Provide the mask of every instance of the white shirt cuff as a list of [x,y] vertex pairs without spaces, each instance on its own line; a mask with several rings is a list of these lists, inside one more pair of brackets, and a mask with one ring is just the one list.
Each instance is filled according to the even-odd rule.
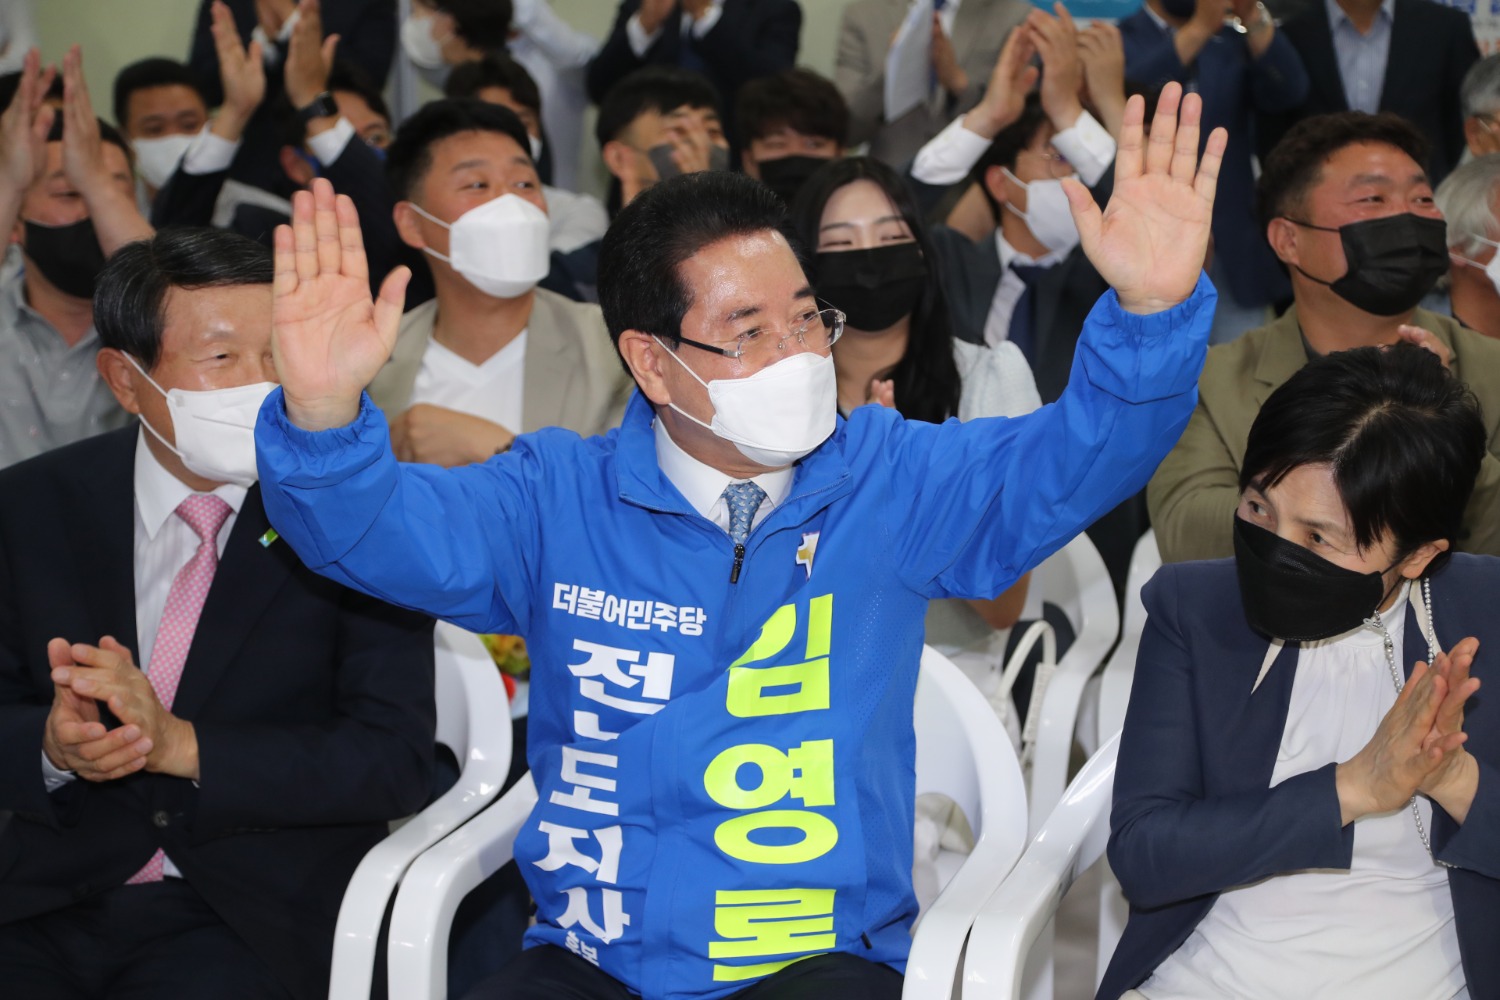
[[348,119],[341,116],[333,127],[307,139],[307,148],[318,161],[325,166],[335,163],[340,157],[350,141],[355,138],[355,131]]
[[691,33],[695,39],[702,39],[718,22],[722,13],[722,6],[714,4],[699,18],[691,23]]
[[648,34],[641,25],[639,14],[635,14],[627,21],[626,28],[627,37],[632,51],[638,59],[644,59],[649,48],[661,35],[663,29],[659,27],[655,32]]
[[42,770],[46,791],[50,793],[75,780],[77,776],[74,772],[62,770],[53,765],[43,750],[41,754]]
[[1056,133],[1051,140],[1053,147],[1077,169],[1079,180],[1091,188],[1101,179],[1114,161],[1117,147],[1114,139],[1086,109],[1072,127]]
[[279,49],[258,24],[251,32],[251,40],[260,42],[264,61],[274,66],[279,64],[281,56]]
[[953,121],[941,132],[920,149],[911,168],[911,174],[914,179],[929,185],[946,186],[961,182],[993,142],[963,127],[963,115]]
[[240,146],[240,142],[228,140],[211,132],[207,125],[185,154],[178,168],[187,174],[197,176],[228,170]]
[[294,9],[292,13],[285,19],[277,37],[277,42],[288,42],[291,36],[293,31],[300,20],[300,9]]

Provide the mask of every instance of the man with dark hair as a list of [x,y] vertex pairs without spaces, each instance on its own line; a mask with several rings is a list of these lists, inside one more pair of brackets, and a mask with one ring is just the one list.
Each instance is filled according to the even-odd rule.
[[394,273],[370,303],[352,208],[323,185],[296,200],[293,231],[279,230],[275,356],[284,386],[261,407],[256,442],[273,522],[318,571],[476,629],[523,633],[533,662],[528,759],[539,799],[514,848],[538,908],[529,947],[475,996],[529,998],[667,996],[706,998],[899,997],[912,920],[912,702],[928,600],[997,594],[1134,488],[1187,419],[1214,298],[1201,273],[1223,131],[1212,136],[1198,170],[1197,97],[1187,98],[1179,133],[1177,87],[1162,97],[1147,155],[1140,99],[1127,109],[1114,197],[1106,218],[1080,186],[1069,189],[1085,244],[1116,289],[1097,304],[1064,398],[1025,417],[927,424],[874,405],[838,419],[831,350],[844,316],[820,307],[786,236],[786,207],[763,185],[736,173],[708,172],[669,179],[632,201],[612,224],[601,258],[600,289],[610,336],[639,389],[618,432],[587,440],[557,429],[525,437],[485,464],[447,470],[396,461],[384,421],[361,393],[396,340],[404,272]]
[[[271,256],[263,246],[222,230],[177,229],[125,246],[110,259],[97,286],[98,369],[122,407],[142,423],[68,446],[0,472],[0,758],[0,805],[11,817],[0,833],[0,854],[12,859],[0,876],[0,978],[15,997],[326,997],[335,918],[352,871],[395,819],[419,809],[429,790],[435,723],[431,621],[318,578],[270,530],[259,494],[252,434],[256,410],[276,378],[270,359]],[[59,571],[58,544],[72,551],[86,572]]]
[[137,169],[146,187],[148,200],[168,181],[176,166],[208,121],[208,107],[196,76],[188,66],[171,59],[152,57],[128,65],[115,76],[113,98],[114,118],[121,132],[132,143]]
[[1232,556],[1231,518],[1239,497],[1238,475],[1250,426],[1267,395],[1313,357],[1345,349],[1410,341],[1433,350],[1479,397],[1485,414],[1489,449],[1468,509],[1467,536],[1454,540],[1461,550],[1500,555],[1500,344],[1417,305],[1450,266],[1445,225],[1425,169],[1427,146],[1420,132],[1396,115],[1346,112],[1309,118],[1295,125],[1265,162],[1258,189],[1259,215],[1272,249],[1289,270],[1295,303],[1279,320],[1211,350],[1200,383],[1199,401],[1184,435],[1156,472],[1148,491],[1151,519],[1165,561]]
[[540,93],[529,72],[506,53],[492,53],[481,60],[461,64],[454,68],[443,88],[447,97],[475,98],[511,109],[522,122],[528,136],[528,150],[541,177],[551,225],[551,246],[554,251],[568,253],[600,239],[608,225],[608,214],[597,198],[556,187],[550,183],[548,168],[550,148],[542,133],[542,106]]
[[594,129],[605,165],[613,177],[607,203],[612,215],[628,204],[642,191],[660,181],[677,174],[729,168],[729,147],[721,117],[719,101],[710,83],[700,74],[670,67],[649,67],[627,77],[611,90],[601,105]]
[[823,164],[842,155],[848,130],[849,111],[841,94],[829,80],[810,70],[796,68],[748,82],[739,92],[736,109],[736,124],[741,152],[741,166],[745,173],[767,184],[790,205],[802,183]]
[[45,105],[51,70],[44,73],[35,50],[28,56],[17,93],[0,119],[0,230],[8,233],[7,265],[0,269],[0,397],[8,401],[0,410],[0,467],[123,424],[126,419],[93,369],[97,341],[92,300],[96,278],[108,255],[127,242],[150,235],[152,230],[137,208],[128,146],[119,133],[94,117],[82,71],[80,52],[76,47],[65,56],[63,74],[72,86],[61,112]]

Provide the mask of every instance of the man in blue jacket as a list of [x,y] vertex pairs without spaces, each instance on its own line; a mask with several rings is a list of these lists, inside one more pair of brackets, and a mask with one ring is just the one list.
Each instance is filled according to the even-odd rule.
[[785,1000],[805,996],[899,997],[912,920],[913,698],[926,604],[932,597],[992,597],[1141,485],[1189,418],[1215,296],[1201,272],[1224,133],[1215,133],[1198,165],[1199,100],[1166,90],[1148,144],[1140,98],[1127,109],[1112,202],[1103,214],[1076,182],[1067,187],[1086,251],[1114,290],[1100,299],[1079,342],[1071,386],[1058,402],[1024,418],[922,424],[874,406],[837,420],[831,352],[844,318],[819,306],[786,237],[780,201],[750,179],[711,172],[663,182],[625,208],[606,235],[599,286],[608,329],[639,388],[618,431],[588,441],[558,429],[520,437],[507,455],[451,471],[395,462],[384,421],[360,391],[384,361],[395,336],[406,275],[393,273],[371,305],[353,206],[324,186],[296,200],[293,227],[277,231],[276,361],[284,387],[266,402],[256,433],[263,488],[272,522],[311,567],[341,582],[479,631],[524,634],[533,660],[528,759],[540,798],[514,849],[539,909],[524,952],[481,995]]

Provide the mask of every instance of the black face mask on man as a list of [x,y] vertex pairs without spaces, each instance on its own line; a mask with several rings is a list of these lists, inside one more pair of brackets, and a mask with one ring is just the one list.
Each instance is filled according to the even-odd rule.
[[1449,269],[1445,220],[1405,213],[1355,222],[1336,228],[1319,226],[1296,220],[1288,220],[1301,227],[1340,234],[1347,266],[1346,275],[1333,281],[1316,278],[1299,266],[1297,270],[1310,280],[1324,285],[1359,309],[1377,316],[1394,316],[1413,309]]
[[805,182],[819,169],[831,162],[830,158],[804,155],[792,155],[757,163],[761,181],[781,198],[786,204],[790,205]]
[[845,313],[849,327],[866,333],[887,330],[913,311],[925,284],[927,269],[918,244],[911,242],[867,249],[817,253],[815,258],[816,284],[820,297]]
[[1250,626],[1267,637],[1297,642],[1324,639],[1350,631],[1370,617],[1387,596],[1383,571],[1364,574],[1341,567],[1236,515],[1234,521],[1235,559],[1243,609]]
[[92,299],[96,280],[105,265],[105,257],[90,218],[86,218],[75,223],[52,226],[25,219],[25,254],[47,280],[66,294],[79,298]]

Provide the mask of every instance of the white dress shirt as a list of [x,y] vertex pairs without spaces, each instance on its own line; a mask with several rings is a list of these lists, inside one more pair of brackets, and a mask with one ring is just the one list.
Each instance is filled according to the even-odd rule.
[[523,330],[512,341],[477,366],[439,343],[435,337],[429,340],[413,388],[411,404],[425,403],[476,416],[506,428],[514,433],[520,433],[524,396],[524,364],[528,331]]
[[[184,519],[174,516],[178,506],[195,492],[159,463],[147,442],[145,429],[138,431],[134,465],[135,526],[133,552],[137,640],[136,661],[148,676],[154,643],[173,581],[196,553],[202,541]],[[218,552],[221,556],[248,491],[245,487],[226,483],[212,491],[232,508],[216,538]],[[55,768],[43,752],[43,775],[49,793],[74,779],[77,775]],[[163,873],[171,878],[181,876],[169,857],[164,860]],[[81,641],[97,642],[99,637],[89,637]]]
[[[701,39],[717,24],[722,14],[723,0],[711,0],[711,5],[702,16],[696,19],[686,12],[682,12],[680,23],[682,32],[691,32],[692,38]],[[648,34],[642,26],[638,12],[627,21],[626,32],[631,49],[638,59],[644,59],[649,48],[660,38],[665,26],[661,25],[655,31]]]
[[[728,533],[730,524],[728,506],[721,494],[731,483],[741,482],[703,463],[686,453],[671,437],[660,420],[655,420],[654,427],[658,464],[662,472],[693,509]],[[776,507],[785,501],[793,480],[794,466],[762,474],[751,479],[765,491],[766,495],[752,519],[751,530]]]
[[[940,186],[952,185],[964,180],[993,142],[964,127],[963,116],[959,116],[919,150],[911,168],[912,177],[925,184]],[[1116,154],[1116,141],[1086,109],[1072,126],[1053,135],[1050,143],[1077,170],[1079,179],[1087,186],[1093,187],[1112,165]]]
[[[1405,1000],[1450,1000],[1467,997],[1447,876],[1424,848],[1408,803],[1392,811],[1355,820],[1352,858],[1349,870],[1310,870],[1281,874],[1223,892],[1184,943],[1158,967],[1139,991],[1150,1000],[1204,1000],[1247,997],[1315,997],[1332,1000],[1390,997]],[[1351,758],[1364,747],[1394,703],[1396,691],[1378,630],[1362,626],[1340,636],[1304,645],[1299,652],[1285,726],[1270,783],[1272,787],[1293,776]],[[1385,618],[1396,650],[1402,650],[1408,585]],[[1431,832],[1431,803],[1419,794],[1417,801],[1425,829]]]
[[1014,249],[1004,238],[998,227],[994,234],[1002,270],[1002,276],[991,303],[984,329],[985,343],[992,347],[1008,341],[1010,322],[1015,308],[1025,290],[1025,283],[1011,268],[1012,263],[1048,267],[1054,266],[1062,261],[1066,255],[1054,251],[1035,259]]

